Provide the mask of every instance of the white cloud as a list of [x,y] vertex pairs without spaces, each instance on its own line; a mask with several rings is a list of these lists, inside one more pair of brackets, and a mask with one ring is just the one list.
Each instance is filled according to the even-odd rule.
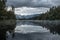
[[12,11],[12,7],[7,7],[7,11]]
[[15,14],[23,15],[27,15],[38,14],[44,13],[48,10],[50,9],[48,8],[42,8],[44,7],[36,8],[26,7],[23,7],[19,8],[15,8]]

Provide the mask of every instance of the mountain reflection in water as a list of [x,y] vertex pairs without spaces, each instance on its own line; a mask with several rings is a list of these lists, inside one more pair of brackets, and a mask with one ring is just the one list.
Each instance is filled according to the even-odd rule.
[[[40,21],[36,21],[36,22],[35,21],[29,21],[27,20],[25,21],[24,20],[22,21],[22,20],[17,20],[15,24],[15,21],[10,21],[9,19],[8,21],[4,21],[2,22],[0,21],[0,38],[1,38],[1,33],[3,36],[2,37],[5,37],[6,38],[6,35],[5,34],[6,34],[6,31],[12,30],[12,29],[15,29],[15,35],[14,38],[11,38],[12,35],[10,34],[10,35],[9,34],[7,40],[60,40],[60,21],[57,22],[57,24],[55,24],[55,21],[53,22],[53,21],[51,21],[49,22],[47,21],[45,22],[45,21],[40,22]],[[16,26],[16,29],[15,26]],[[10,24],[12,24],[10,25]],[[2,29],[2,28],[4,28]],[[52,22],[52,23],[51,23]],[[5,33],[5,34],[4,34]],[[4,34],[4,35],[3,34]],[[3,40],[3,39],[2,40]]]
[[[0,40],[6,40],[7,35],[6,37],[7,32],[6,34],[7,30],[8,31],[13,34],[14,34],[13,30],[14,32],[16,25],[16,20],[0,20]],[[12,35],[12,37],[13,37],[13,36]]]
[[15,32],[15,38],[12,40],[60,40],[60,35],[59,35],[60,33],[59,28],[60,30],[60,26],[58,25],[45,25],[44,23],[42,24],[38,22],[28,21],[24,21],[18,20],[16,25]]

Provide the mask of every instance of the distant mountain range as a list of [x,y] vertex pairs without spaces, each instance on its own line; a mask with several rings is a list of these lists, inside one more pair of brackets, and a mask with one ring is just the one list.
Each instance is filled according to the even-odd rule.
[[20,15],[16,14],[16,19],[31,19],[35,17],[40,16],[40,14],[36,14],[30,15]]

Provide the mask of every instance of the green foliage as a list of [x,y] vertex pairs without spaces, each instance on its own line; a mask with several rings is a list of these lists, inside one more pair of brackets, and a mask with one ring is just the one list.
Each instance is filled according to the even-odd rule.
[[15,15],[14,14],[14,9],[13,11],[14,7],[12,5],[12,11],[6,11],[5,7],[7,6],[5,4],[7,0],[1,0],[3,1],[0,0],[0,20],[11,19],[16,19]]
[[6,5],[5,4],[7,0],[0,0],[0,10],[3,10],[4,9]]
[[[14,14],[14,10],[11,11],[8,11],[5,9],[6,6],[5,3],[6,3],[6,0],[0,0],[0,40],[6,40],[6,33],[7,31],[14,30],[16,26],[16,20],[15,20],[16,18]],[[11,20],[12,18],[13,20]],[[7,19],[8,19],[8,20]],[[6,20],[7,20],[7,21]]]
[[36,18],[40,19],[38,20],[60,20],[60,6],[56,7],[54,7],[50,8],[50,11],[48,11],[44,14],[42,14]]

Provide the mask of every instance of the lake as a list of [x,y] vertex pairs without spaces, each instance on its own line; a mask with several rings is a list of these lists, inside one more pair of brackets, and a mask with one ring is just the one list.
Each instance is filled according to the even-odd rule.
[[25,20],[26,21],[22,20],[24,21],[20,20],[17,20],[16,23],[15,33],[15,37],[11,39],[11,38],[7,40],[60,40],[60,34],[59,36],[60,32],[60,30],[59,32],[60,27],[53,25],[52,27],[50,26],[42,26],[45,24],[41,25],[42,24],[38,22]]

